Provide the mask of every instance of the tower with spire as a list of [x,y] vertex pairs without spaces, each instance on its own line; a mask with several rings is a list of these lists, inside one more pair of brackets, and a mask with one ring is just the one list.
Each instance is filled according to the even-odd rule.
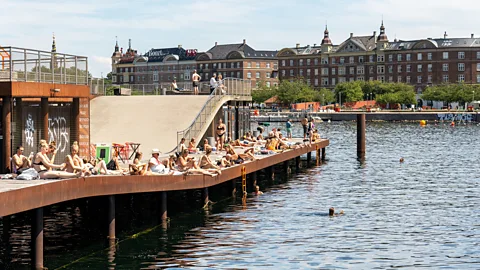
[[50,66],[51,71],[52,70],[58,68],[57,56],[56,51],[57,53],[56,44],[56,40],[55,35],[53,32],[52,41],[52,47],[51,51],[52,55]]
[[385,32],[385,26],[384,28],[383,18],[382,21],[380,29],[380,34],[377,39],[377,49],[382,50],[384,50],[388,44],[389,42],[388,38]]
[[324,37],[321,43],[321,49],[322,53],[329,53],[331,50],[333,46],[331,39],[330,40],[329,35],[328,26],[327,25],[325,26]]
[[112,74],[115,74],[116,72],[116,65],[119,63],[122,56],[119,47],[118,43],[118,39],[116,36],[116,42],[115,46],[114,51],[111,58],[112,60],[111,65],[112,63]]

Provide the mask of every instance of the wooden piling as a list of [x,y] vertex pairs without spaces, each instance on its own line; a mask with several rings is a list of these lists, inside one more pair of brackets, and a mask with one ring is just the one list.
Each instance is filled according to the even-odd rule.
[[357,154],[358,158],[363,158],[365,157],[366,147],[366,115],[364,114],[357,114]]

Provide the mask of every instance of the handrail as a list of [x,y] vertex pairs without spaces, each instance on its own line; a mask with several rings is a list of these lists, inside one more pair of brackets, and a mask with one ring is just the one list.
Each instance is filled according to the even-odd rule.
[[[223,93],[218,87],[210,94],[208,99],[200,111],[196,116],[190,125],[185,129],[177,132],[177,144],[174,148],[170,153],[175,151],[177,149],[180,142],[181,138],[185,137],[187,139],[188,136],[190,138],[198,136],[197,132],[201,130],[207,119],[211,114],[213,109],[217,104],[216,102],[220,101],[225,96],[251,96],[251,81],[235,78],[225,78],[223,81],[225,87]],[[194,129],[198,125],[200,129]],[[191,134],[193,129],[195,134]]]

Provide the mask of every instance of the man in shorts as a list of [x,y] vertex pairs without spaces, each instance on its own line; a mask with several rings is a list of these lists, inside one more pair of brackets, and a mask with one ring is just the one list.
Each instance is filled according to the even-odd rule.
[[286,123],[286,130],[287,134],[286,134],[287,136],[286,137],[290,139],[292,138],[292,126],[291,119],[288,119]]
[[307,138],[307,133],[308,129],[307,126],[309,121],[308,120],[307,115],[305,115],[305,117],[301,120],[302,128],[303,126],[304,140],[308,139]]
[[194,91],[194,95],[198,95],[199,92],[198,91],[199,83],[201,78],[200,75],[197,74],[197,70],[194,70],[192,77]]

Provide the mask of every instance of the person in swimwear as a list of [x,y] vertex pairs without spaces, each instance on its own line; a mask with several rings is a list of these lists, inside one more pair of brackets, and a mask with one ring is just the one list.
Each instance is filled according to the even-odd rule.
[[222,149],[225,142],[226,125],[223,123],[222,119],[219,119],[217,128],[216,129],[216,134],[220,140],[220,145],[216,146],[219,148],[217,149]]
[[335,210],[332,206],[330,209],[329,207],[329,216],[336,216],[343,215],[344,213],[344,211],[342,210],[337,214],[336,215]]
[[197,70],[194,70],[192,77],[194,91],[194,95],[198,95],[199,91],[198,92],[199,83],[201,78],[199,74],[197,74]]

